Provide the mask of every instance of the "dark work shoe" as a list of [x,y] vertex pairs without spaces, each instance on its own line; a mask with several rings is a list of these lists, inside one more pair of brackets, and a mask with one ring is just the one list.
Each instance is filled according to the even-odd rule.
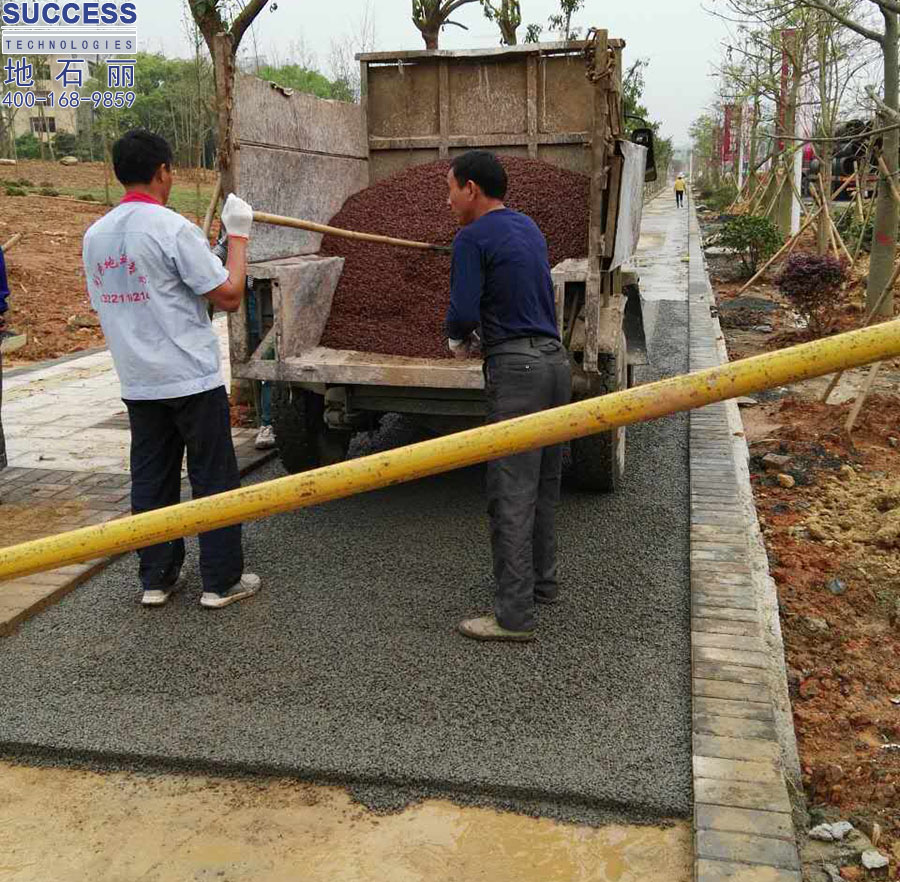
[[201,597],[200,605],[207,608],[221,608],[254,595],[259,590],[261,582],[259,575],[248,573],[244,573],[239,581],[224,593],[204,592]]
[[535,603],[545,605],[553,605],[559,602],[559,593],[550,596],[534,594],[534,599]]
[[526,642],[534,639],[534,631],[515,631],[504,628],[498,623],[493,615],[489,615],[463,620],[458,627],[459,632],[465,636],[479,641],[495,641]]

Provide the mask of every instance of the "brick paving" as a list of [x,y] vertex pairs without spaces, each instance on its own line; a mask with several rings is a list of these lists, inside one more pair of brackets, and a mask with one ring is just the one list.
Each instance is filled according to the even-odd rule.
[[[3,523],[0,548],[116,519],[130,512],[129,431],[126,409],[119,396],[119,386],[108,350],[24,370],[8,372],[4,378],[3,419],[10,467],[0,472],[0,513]],[[0,583],[0,637],[7,635],[21,623],[66,595],[113,560],[106,558]],[[272,451],[259,452],[254,448],[255,429],[233,429],[233,439],[242,476],[274,455]],[[215,322],[223,353],[226,383],[230,380],[224,317]],[[183,479],[182,498],[190,498],[189,484]]]
[[[752,516],[743,504],[727,402],[692,411],[690,434],[691,511],[692,656],[695,882],[722,882],[739,878],[745,882],[801,882],[800,864],[776,723],[772,690],[772,654],[763,637],[756,576],[748,540]],[[697,222],[691,206],[690,269],[690,365],[692,371],[719,365],[723,359],[717,340],[722,334],[710,311],[713,297],[704,265]]]

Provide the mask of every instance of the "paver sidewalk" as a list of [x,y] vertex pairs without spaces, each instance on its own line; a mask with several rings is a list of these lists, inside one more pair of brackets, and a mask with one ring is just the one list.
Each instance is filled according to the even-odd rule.
[[[121,517],[130,512],[129,423],[109,351],[105,350],[51,365],[6,373],[3,391],[3,424],[10,467],[0,473],[0,514],[3,524],[0,548]],[[21,622],[62,597],[109,562],[110,557],[0,583],[0,636],[6,635]],[[255,429],[233,429],[233,437],[241,475],[272,457],[273,453],[254,449]],[[230,382],[225,316],[218,316],[214,323],[220,341],[226,384]],[[185,482],[181,498],[191,498]]]

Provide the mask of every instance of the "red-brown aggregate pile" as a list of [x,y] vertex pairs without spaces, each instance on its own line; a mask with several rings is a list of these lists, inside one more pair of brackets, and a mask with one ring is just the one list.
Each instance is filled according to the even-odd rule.
[[[345,264],[321,344],[332,348],[421,357],[449,357],[443,327],[449,299],[450,255],[325,236],[321,253],[345,257]],[[444,161],[410,168],[352,196],[330,222],[332,226],[449,246],[458,228],[447,202],[447,174],[450,164]],[[589,177],[536,160],[502,157],[510,182],[505,204],[532,217],[547,239],[551,266],[566,258],[586,256],[589,206]]]

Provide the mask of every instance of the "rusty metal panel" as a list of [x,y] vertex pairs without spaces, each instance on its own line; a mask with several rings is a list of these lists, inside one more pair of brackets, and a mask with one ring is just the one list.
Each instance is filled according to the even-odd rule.
[[593,100],[593,89],[587,78],[584,60],[581,55],[543,57],[539,58],[537,95],[539,131],[547,133],[568,132],[588,132],[591,127]]
[[615,245],[611,268],[619,267],[626,263],[635,253],[640,235],[642,213],[644,178],[647,152],[646,148],[628,141],[618,141],[618,147],[624,159],[624,163],[621,183]]
[[439,105],[439,78],[438,65],[433,62],[424,64],[369,65],[367,81],[368,95],[368,121],[369,135],[377,137],[406,137],[436,135],[440,132]]
[[527,133],[527,69],[525,56],[506,59],[501,56],[480,62],[473,60],[457,60],[449,63],[449,126],[448,135],[481,135],[489,133]]

